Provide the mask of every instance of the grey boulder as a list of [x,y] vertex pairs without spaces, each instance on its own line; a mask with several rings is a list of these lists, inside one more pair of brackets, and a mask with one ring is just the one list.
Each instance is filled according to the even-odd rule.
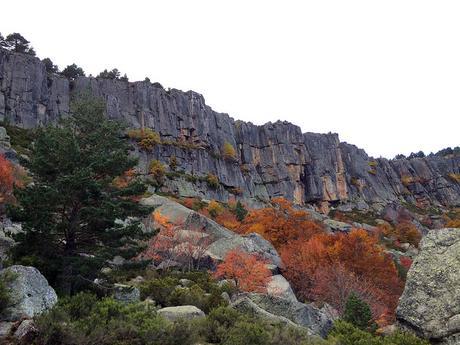
[[305,304],[296,300],[279,297],[266,294],[250,293],[241,295],[230,305],[234,308],[241,311],[250,313],[268,320],[277,321],[288,325],[301,327],[307,330],[309,334],[325,337],[331,328],[333,323],[333,318],[327,313],[311,304]]
[[1,277],[8,273],[13,277],[12,281],[7,283],[11,296],[12,303],[7,307],[2,316],[2,320],[14,321],[26,318],[31,318],[44,312],[53,307],[57,302],[57,296],[54,290],[48,283],[46,279],[36,268],[27,266],[15,265],[5,269],[0,272]]
[[399,301],[397,312],[397,320],[400,327],[414,332],[418,335],[440,344],[459,344],[460,338],[460,228],[447,228],[438,230],[431,230],[421,243],[420,253],[415,259],[408,273],[405,289]]
[[185,305],[183,306],[167,307],[158,310],[158,314],[170,321],[175,321],[181,319],[187,319],[187,320],[191,319],[204,317],[205,313],[201,310],[195,306],[189,305]]

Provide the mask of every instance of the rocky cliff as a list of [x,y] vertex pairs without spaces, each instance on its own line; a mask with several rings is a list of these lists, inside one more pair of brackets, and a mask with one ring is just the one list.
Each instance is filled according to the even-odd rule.
[[[45,67],[38,58],[22,54],[16,54],[0,50],[0,119],[21,127],[30,128],[53,122],[69,113],[69,101],[78,94],[88,92],[106,100],[108,117],[125,121],[132,127],[148,126],[160,134],[163,143],[157,146],[150,152],[139,152],[142,167],[146,170],[149,160],[156,159],[168,163],[170,157],[175,156],[178,162],[178,173],[167,181],[165,188],[185,196],[197,196],[225,201],[234,194],[250,200],[266,200],[272,197],[284,196],[300,204],[311,203],[325,210],[331,205],[352,208],[366,209],[370,206],[379,209],[388,203],[405,201],[423,206],[433,205],[460,206],[460,156],[452,156],[392,160],[371,158],[361,149],[340,141],[337,134],[302,133],[299,127],[287,122],[278,122],[257,126],[249,122],[236,121],[226,114],[218,113],[205,104],[203,96],[192,91],[166,90],[159,85],[148,82],[132,82],[84,77],[71,81],[59,75],[46,73]],[[229,143],[236,149],[236,159],[223,159],[221,153],[225,141]],[[202,178],[209,173],[216,175],[221,183],[217,189],[209,188]]]

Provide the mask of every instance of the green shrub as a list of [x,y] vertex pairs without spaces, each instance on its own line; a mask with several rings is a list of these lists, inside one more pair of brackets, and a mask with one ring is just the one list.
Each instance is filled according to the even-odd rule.
[[343,316],[343,320],[363,330],[368,329],[373,327],[371,320],[372,320],[372,314],[369,305],[358,297],[355,293],[351,293],[346,302]]
[[204,335],[209,342],[214,343],[221,343],[225,338],[229,331],[234,325],[242,316],[239,312],[231,308],[225,307],[219,307],[210,312],[205,322],[205,325],[203,329]]
[[169,306],[169,297],[179,284],[179,278],[173,277],[166,277],[152,280],[143,283],[140,288],[141,294],[141,298],[144,299],[148,297],[152,298],[158,305],[165,306]]
[[270,334],[262,323],[257,323],[244,320],[236,322],[226,335],[224,341],[221,343],[224,345],[265,345],[269,343],[270,339]]
[[332,340],[341,345],[382,345],[380,338],[374,336],[369,333],[362,330],[356,327],[349,323],[343,321],[339,321],[335,323],[334,327],[328,336],[328,340]]
[[[412,335],[399,333],[386,337],[375,336],[341,320],[336,323],[327,340],[310,337],[305,330],[284,325],[266,322],[228,307],[221,306],[210,311],[207,317],[202,319],[170,322],[158,315],[152,305],[144,302],[128,304],[122,304],[110,298],[97,299],[96,295],[81,293],[75,296],[61,299],[52,310],[36,318],[37,336],[31,343],[37,345],[86,345],[90,344],[107,345],[166,345],[207,343],[227,345],[381,345],[429,345],[426,341],[421,340]],[[202,285],[209,281],[205,274],[195,272],[188,277],[196,277]],[[173,279],[178,277],[164,277]]]
[[16,150],[18,154],[22,154],[29,155],[32,147],[32,144],[36,137],[36,130],[30,129],[25,129],[11,125],[5,121],[0,122],[0,126],[5,127],[10,138],[12,148]]
[[248,213],[248,211],[240,201],[239,200],[236,204],[234,211],[236,217],[238,221],[242,222]]
[[87,344],[110,345],[114,344],[121,345],[141,344],[162,345],[184,344],[189,345],[196,343],[197,339],[197,329],[193,322],[183,322],[170,323],[157,314],[152,306],[143,303],[127,304],[120,303],[110,298],[107,298],[97,301],[94,295],[86,294],[81,294],[65,299],[49,312],[37,318],[38,336],[33,343],[43,345],[82,345]]
[[397,332],[385,338],[384,337],[383,345],[429,345],[429,342],[425,340],[419,338],[412,334],[403,332]]
[[429,345],[429,342],[421,339],[409,333],[398,332],[386,337],[375,336],[368,332],[361,330],[349,323],[342,321],[337,321],[334,326],[328,337],[329,344],[340,345]]
[[[141,297],[145,298],[149,297],[162,307],[184,305],[193,305],[207,313],[214,309],[227,303],[221,296],[222,292],[234,293],[234,290],[229,286],[225,285],[220,288],[207,272],[191,272],[187,273],[177,272],[172,272],[167,276],[155,279],[144,282],[141,286]],[[190,280],[194,283],[189,287],[180,287],[179,280],[182,278]]]

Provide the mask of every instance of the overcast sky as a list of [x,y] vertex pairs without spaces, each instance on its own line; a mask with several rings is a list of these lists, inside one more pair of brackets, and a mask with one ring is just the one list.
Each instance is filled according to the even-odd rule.
[[460,1],[389,0],[383,1],[364,0],[270,1],[171,0],[87,1],[14,0],[1,2],[0,33],[20,32],[29,39],[41,58],[49,57],[62,68],[76,61],[88,73],[96,74],[105,68],[118,68],[132,80],[142,80],[147,76],[167,87],[198,91],[216,111],[229,113],[234,118],[259,124],[280,119],[299,125],[304,132],[338,132],[341,139],[365,149],[370,155],[392,157],[396,154],[422,150],[428,153],[446,147],[460,145]]

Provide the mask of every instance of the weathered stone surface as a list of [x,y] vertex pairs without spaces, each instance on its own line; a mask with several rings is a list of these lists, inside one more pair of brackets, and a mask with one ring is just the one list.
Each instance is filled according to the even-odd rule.
[[15,322],[11,322],[5,321],[7,322],[0,322],[0,341],[8,336],[9,336],[15,324]]
[[5,128],[4,127],[0,127],[0,148],[5,149],[11,149],[10,138],[7,134],[7,132]]
[[114,284],[114,299],[120,302],[127,303],[134,303],[140,301],[140,291],[137,287],[121,284]]
[[186,305],[184,306],[167,307],[158,310],[158,313],[165,318],[171,321],[175,321],[179,319],[185,319],[189,320],[189,319],[205,317],[205,313],[201,310],[195,306]]
[[235,309],[251,313],[270,321],[279,322],[291,325],[294,325],[306,328],[310,334],[315,335],[326,336],[332,325],[333,321],[329,315],[312,305],[304,304],[296,300],[261,294],[252,293],[242,295],[235,300],[231,305]]
[[[267,260],[267,262],[278,267],[281,265],[281,260],[275,248],[267,241],[257,234],[250,234],[246,236],[241,236],[221,226],[212,220],[165,197],[154,195],[141,201],[142,204],[155,207],[153,219],[159,219],[165,221],[177,231],[186,232],[199,232],[201,235],[209,238],[206,253],[210,258],[216,261],[221,261],[229,251],[237,248],[246,252],[258,254]],[[154,220],[149,226],[155,228],[160,228],[165,225]]]
[[347,223],[342,222],[331,219],[325,219],[323,222],[325,226],[334,232],[348,232],[352,230],[353,226]]
[[245,296],[237,298],[234,302],[231,303],[231,307],[237,310],[250,315],[255,316],[261,319],[274,324],[279,323],[290,326],[295,327],[300,327],[300,326],[287,318],[283,316],[273,314],[267,311],[259,306],[249,298]]
[[[178,163],[177,171],[200,177],[211,173],[217,176],[221,184],[217,189],[209,188],[205,181],[189,182],[185,177],[166,180],[164,189],[181,195],[226,201],[233,196],[231,192],[239,189],[241,198],[252,204],[274,197],[283,196],[300,204],[312,203],[325,212],[329,205],[346,204],[363,211],[371,207],[380,209],[389,203],[403,201],[422,204],[460,205],[460,184],[448,174],[460,174],[460,156],[441,157],[433,156],[422,158],[392,160],[371,158],[362,150],[352,145],[340,142],[337,134],[302,133],[299,127],[287,122],[268,123],[261,126],[234,120],[226,114],[218,113],[205,104],[203,96],[193,91],[167,90],[148,82],[129,82],[96,78],[81,77],[72,82],[58,75],[46,73],[43,63],[36,57],[0,50],[0,120],[5,119],[16,125],[29,128],[52,122],[69,113],[69,101],[72,96],[89,90],[93,95],[103,98],[107,104],[107,113],[110,118],[123,120],[133,127],[139,128],[142,124],[153,129],[159,133],[164,143],[155,147],[150,153],[138,152],[140,159],[140,168],[146,171],[150,160],[157,159],[167,164],[171,156],[175,156]],[[225,142],[230,143],[236,150],[236,160],[224,160],[220,153]]]
[[450,228],[451,229],[432,230],[422,240],[420,253],[415,259],[408,273],[404,292],[400,299],[397,311],[397,319],[401,327],[407,328],[421,336],[443,344],[458,344],[460,336],[460,229]]
[[2,316],[2,319],[9,321],[19,320],[23,318],[31,318],[51,308],[57,301],[57,296],[53,288],[49,286],[46,279],[36,268],[32,267],[18,265],[14,265],[5,269],[0,272],[2,276],[8,273],[12,274],[14,278],[12,282],[8,283],[8,287],[11,292],[12,303],[6,310]]
[[33,336],[37,331],[33,320],[29,319],[22,321],[14,333],[14,337],[22,343],[24,343],[28,340],[32,340]]
[[269,281],[267,287],[267,294],[273,296],[282,298],[290,300],[297,302],[297,299],[288,281],[282,276],[282,275],[278,274],[271,277]]

